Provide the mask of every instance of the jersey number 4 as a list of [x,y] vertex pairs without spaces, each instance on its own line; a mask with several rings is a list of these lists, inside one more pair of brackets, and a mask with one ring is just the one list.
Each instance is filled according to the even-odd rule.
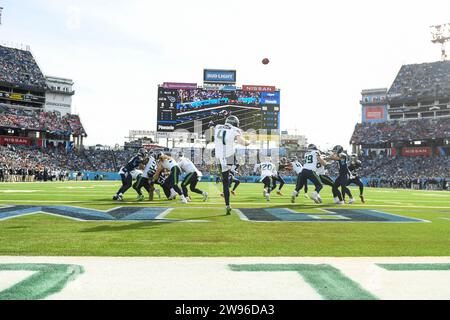
[[222,140],[223,145],[226,145],[226,135],[227,131],[225,130],[219,130],[217,136],[217,138]]

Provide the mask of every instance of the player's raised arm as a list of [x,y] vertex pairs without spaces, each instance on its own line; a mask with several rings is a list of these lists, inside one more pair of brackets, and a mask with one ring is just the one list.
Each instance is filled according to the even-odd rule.
[[250,141],[243,138],[241,134],[238,134],[236,137],[238,143],[244,146],[248,146],[252,143]]

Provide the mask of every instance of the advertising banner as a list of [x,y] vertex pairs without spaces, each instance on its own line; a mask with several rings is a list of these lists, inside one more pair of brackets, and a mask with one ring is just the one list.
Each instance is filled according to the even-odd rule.
[[275,86],[257,85],[243,85],[242,88],[243,91],[247,91],[262,92],[274,92],[276,91],[276,87]]
[[370,107],[364,107],[363,110],[363,122],[382,122],[387,120],[387,110],[385,106],[374,106]]
[[260,103],[262,104],[275,105],[280,105],[280,93],[278,92],[262,92],[261,95]]
[[198,88],[197,83],[182,83],[168,82],[164,82],[162,86],[163,88],[170,89],[196,89]]
[[4,136],[0,136],[0,145],[5,145],[9,144],[14,145],[31,146],[32,145],[32,141],[30,138],[24,137],[20,137]]
[[226,83],[235,84],[236,82],[236,70],[222,70],[208,69],[204,69],[204,82],[207,83]]
[[406,147],[402,149],[402,156],[431,156],[432,153],[432,149],[429,147]]

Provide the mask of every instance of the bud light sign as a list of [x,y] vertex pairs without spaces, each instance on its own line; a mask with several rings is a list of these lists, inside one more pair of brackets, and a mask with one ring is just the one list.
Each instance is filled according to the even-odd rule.
[[261,104],[276,105],[280,105],[280,93],[278,92],[262,92],[261,95],[260,102]]
[[207,83],[224,83],[235,84],[236,82],[236,70],[217,70],[205,69],[204,72],[204,82]]

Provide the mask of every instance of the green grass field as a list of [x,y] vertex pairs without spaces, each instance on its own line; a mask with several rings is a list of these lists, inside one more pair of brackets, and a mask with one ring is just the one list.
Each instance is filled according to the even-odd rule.
[[[193,201],[187,205],[161,200],[139,203],[135,201],[135,192],[131,189],[125,196],[125,202],[119,203],[110,200],[119,186],[118,182],[103,182],[29,183],[0,184],[0,206],[24,204],[29,205],[64,205],[104,210],[120,206],[142,206],[175,207],[166,218],[197,220],[205,220],[209,222],[107,222],[77,221],[45,214],[28,215],[0,221],[0,255],[41,256],[227,256],[327,256],[331,257],[382,256],[450,256],[450,193],[406,190],[366,189],[367,204],[357,203],[346,208],[362,208],[379,210],[394,214],[426,220],[430,223],[366,223],[324,222],[320,223],[278,222],[267,223],[242,221],[235,212],[230,216],[225,216],[223,200],[219,196],[219,186],[214,183],[202,183],[199,187],[210,193],[210,200],[205,203],[194,194]],[[273,195],[270,204],[262,198],[262,184],[242,184],[232,202],[233,208],[264,208],[269,207],[288,208],[305,213],[319,213],[318,208],[311,200],[300,198],[295,206],[290,203],[290,195],[294,186],[288,185],[284,189],[285,197]],[[320,208],[333,208],[330,188],[326,186],[322,194],[325,203]],[[357,195],[356,189],[351,190]]]

